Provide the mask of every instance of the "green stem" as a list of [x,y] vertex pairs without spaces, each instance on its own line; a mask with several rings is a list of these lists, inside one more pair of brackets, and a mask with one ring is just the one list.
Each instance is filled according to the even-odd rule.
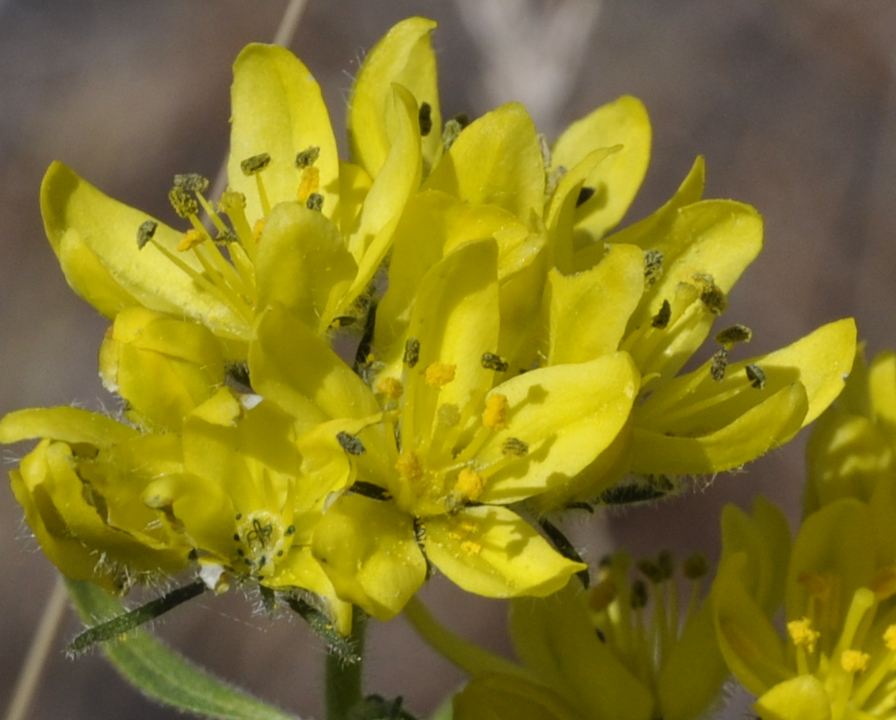
[[350,710],[362,700],[362,676],[366,614],[358,608],[354,608],[351,635],[354,653],[359,659],[356,663],[347,663],[339,654],[327,653],[325,678],[326,688],[326,720],[347,720]]

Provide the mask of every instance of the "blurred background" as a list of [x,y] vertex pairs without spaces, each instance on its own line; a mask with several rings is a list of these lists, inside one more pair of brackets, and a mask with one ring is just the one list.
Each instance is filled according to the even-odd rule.
[[[893,76],[896,59],[896,4],[889,0],[728,0],[387,0],[309,0],[291,47],[316,74],[341,134],[345,102],[360,59],[393,23],[413,13],[436,18],[443,113],[477,115],[506,100],[523,100],[549,138],[596,106],[628,93],[644,100],[655,128],[652,166],[629,220],[646,215],[671,195],[698,153],[706,156],[709,197],[733,198],[755,205],[766,218],[765,250],[732,293],[726,323],[742,322],[755,330],[750,355],[785,345],[825,322],[854,314],[870,354],[896,345],[896,145]],[[39,181],[51,160],[61,159],[108,194],[163,218],[172,218],[166,197],[174,173],[199,172],[213,177],[227,150],[230,64],[244,43],[272,40],[286,0],[0,0],[0,414],[22,407],[74,404],[93,409],[116,407],[97,379],[95,353],[107,322],[68,289],[43,234],[38,204]],[[254,616],[252,602],[233,592],[230,597],[203,597],[172,613],[156,627],[172,644],[227,678],[304,717],[321,716],[317,688],[324,652],[299,621]],[[746,506],[760,491],[798,514],[805,434],[738,474],[718,477],[684,500],[628,510],[570,528],[592,561],[617,544],[651,556],[661,549],[717,553],[719,510],[726,501]],[[54,579],[5,483],[0,486],[0,707],[4,708]],[[173,718],[182,716],[154,706],[117,678],[98,652],[71,662],[60,651],[79,626],[70,614],[53,651],[31,718]],[[427,650],[400,619],[372,629],[367,690],[405,696],[408,707],[425,715],[463,676]],[[505,652],[503,604],[470,599],[438,582],[425,597],[456,628]]]

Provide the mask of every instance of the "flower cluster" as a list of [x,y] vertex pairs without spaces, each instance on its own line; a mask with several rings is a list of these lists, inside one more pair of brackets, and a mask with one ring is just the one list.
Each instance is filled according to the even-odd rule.
[[[113,201],[58,162],[49,167],[40,200],[49,239],[71,287],[112,321],[99,353],[102,382],[124,402],[120,419],[67,407],[17,411],[0,420],[0,443],[40,439],[10,478],[40,545],[62,572],[120,593],[139,580],[193,570],[215,590],[249,580],[275,592],[310,592],[345,634],[355,605],[383,621],[401,611],[434,568],[468,591],[490,597],[543,597],[556,592],[587,566],[543,535],[533,518],[574,505],[614,502],[628,492],[655,497],[674,487],[678,477],[732,469],[789,440],[837,397],[855,354],[855,327],[850,319],[828,324],[783,350],[750,359],[729,359],[753,333],[738,323],[720,330],[704,364],[682,373],[727,307],[727,294],[762,246],[762,223],[755,209],[729,200],[703,200],[703,162],[699,159],[671,199],[650,216],[617,231],[646,172],[652,130],[641,102],[624,96],[572,124],[552,145],[538,133],[524,108],[513,102],[475,119],[442,116],[428,19],[412,18],[396,25],[368,55],[357,77],[348,108],[350,160],[342,161],[319,87],[306,67],[284,48],[251,44],[236,59],[232,92],[233,118],[227,188],[219,198],[208,197],[210,181],[196,174],[177,175],[169,194],[179,228]],[[636,677],[647,650],[629,646],[618,668],[651,704],[663,691]],[[609,626],[599,656],[627,638]],[[348,337],[356,343],[348,363],[333,348]]]

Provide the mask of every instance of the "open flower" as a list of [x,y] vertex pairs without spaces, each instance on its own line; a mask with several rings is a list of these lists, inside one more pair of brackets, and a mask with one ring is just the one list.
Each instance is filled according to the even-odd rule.
[[[893,527],[896,510],[896,488],[890,483],[878,485],[867,503],[851,497],[835,499],[804,519],[788,558],[787,544],[776,541],[783,533],[748,529],[741,537],[752,538],[748,547],[735,548],[722,560],[713,590],[714,616],[720,647],[729,667],[744,687],[759,697],[754,708],[764,720],[811,718],[838,720],[853,718],[892,717],[896,704],[892,691],[896,653],[896,628],[892,601],[896,590],[896,556]],[[786,635],[782,638],[769,618],[774,609],[774,587],[785,588]],[[747,528],[752,524],[741,517],[740,524]]]
[[[354,377],[346,366],[284,312],[269,311],[248,357],[255,390],[298,413],[325,388],[341,386],[346,394],[340,410],[333,404],[315,432],[321,457],[335,450],[340,463],[349,458],[358,475],[353,490],[330,505],[314,533],[313,550],[342,598],[354,602],[381,619],[395,615],[425,579],[427,559],[461,587],[486,596],[544,595],[555,591],[584,566],[564,558],[508,506],[570,479],[616,437],[629,414],[638,376],[625,353],[611,354],[588,363],[540,369],[503,380],[504,367],[494,357],[500,327],[496,243],[486,240],[464,244],[428,270],[414,303],[402,378],[382,377],[371,392],[356,378],[341,384],[336,378]],[[294,339],[313,371],[300,371],[283,339]]]
[[[124,308],[136,305],[203,323],[223,341],[228,359],[244,359],[256,315],[271,303],[284,304],[320,333],[353,317],[353,302],[363,294],[389,248],[393,230],[407,199],[420,186],[421,150],[418,109],[412,96],[402,86],[389,87],[377,110],[383,131],[378,141],[382,156],[375,167],[340,162],[329,117],[319,87],[306,67],[285,48],[250,44],[235,61],[232,94],[233,118],[228,188],[214,205],[206,197],[209,181],[195,174],[178,175],[168,198],[187,226],[180,231],[105,196],[59,162],[48,169],[42,186],[41,205],[47,235],[72,288],[110,318]],[[361,98],[373,92],[367,85],[379,85],[378,70],[369,67],[362,72],[354,94]],[[210,217],[210,231],[200,220],[202,210]],[[363,154],[363,143],[355,143],[357,153]]]

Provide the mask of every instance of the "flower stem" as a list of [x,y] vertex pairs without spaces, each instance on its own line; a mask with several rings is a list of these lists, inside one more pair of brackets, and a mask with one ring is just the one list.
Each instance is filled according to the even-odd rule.
[[365,613],[356,607],[353,614],[351,637],[354,648],[354,654],[361,659],[353,663],[346,663],[344,659],[337,654],[329,653],[326,658],[326,671],[325,675],[326,691],[326,720],[347,720],[351,709],[362,700],[362,679],[365,627],[367,618]]

